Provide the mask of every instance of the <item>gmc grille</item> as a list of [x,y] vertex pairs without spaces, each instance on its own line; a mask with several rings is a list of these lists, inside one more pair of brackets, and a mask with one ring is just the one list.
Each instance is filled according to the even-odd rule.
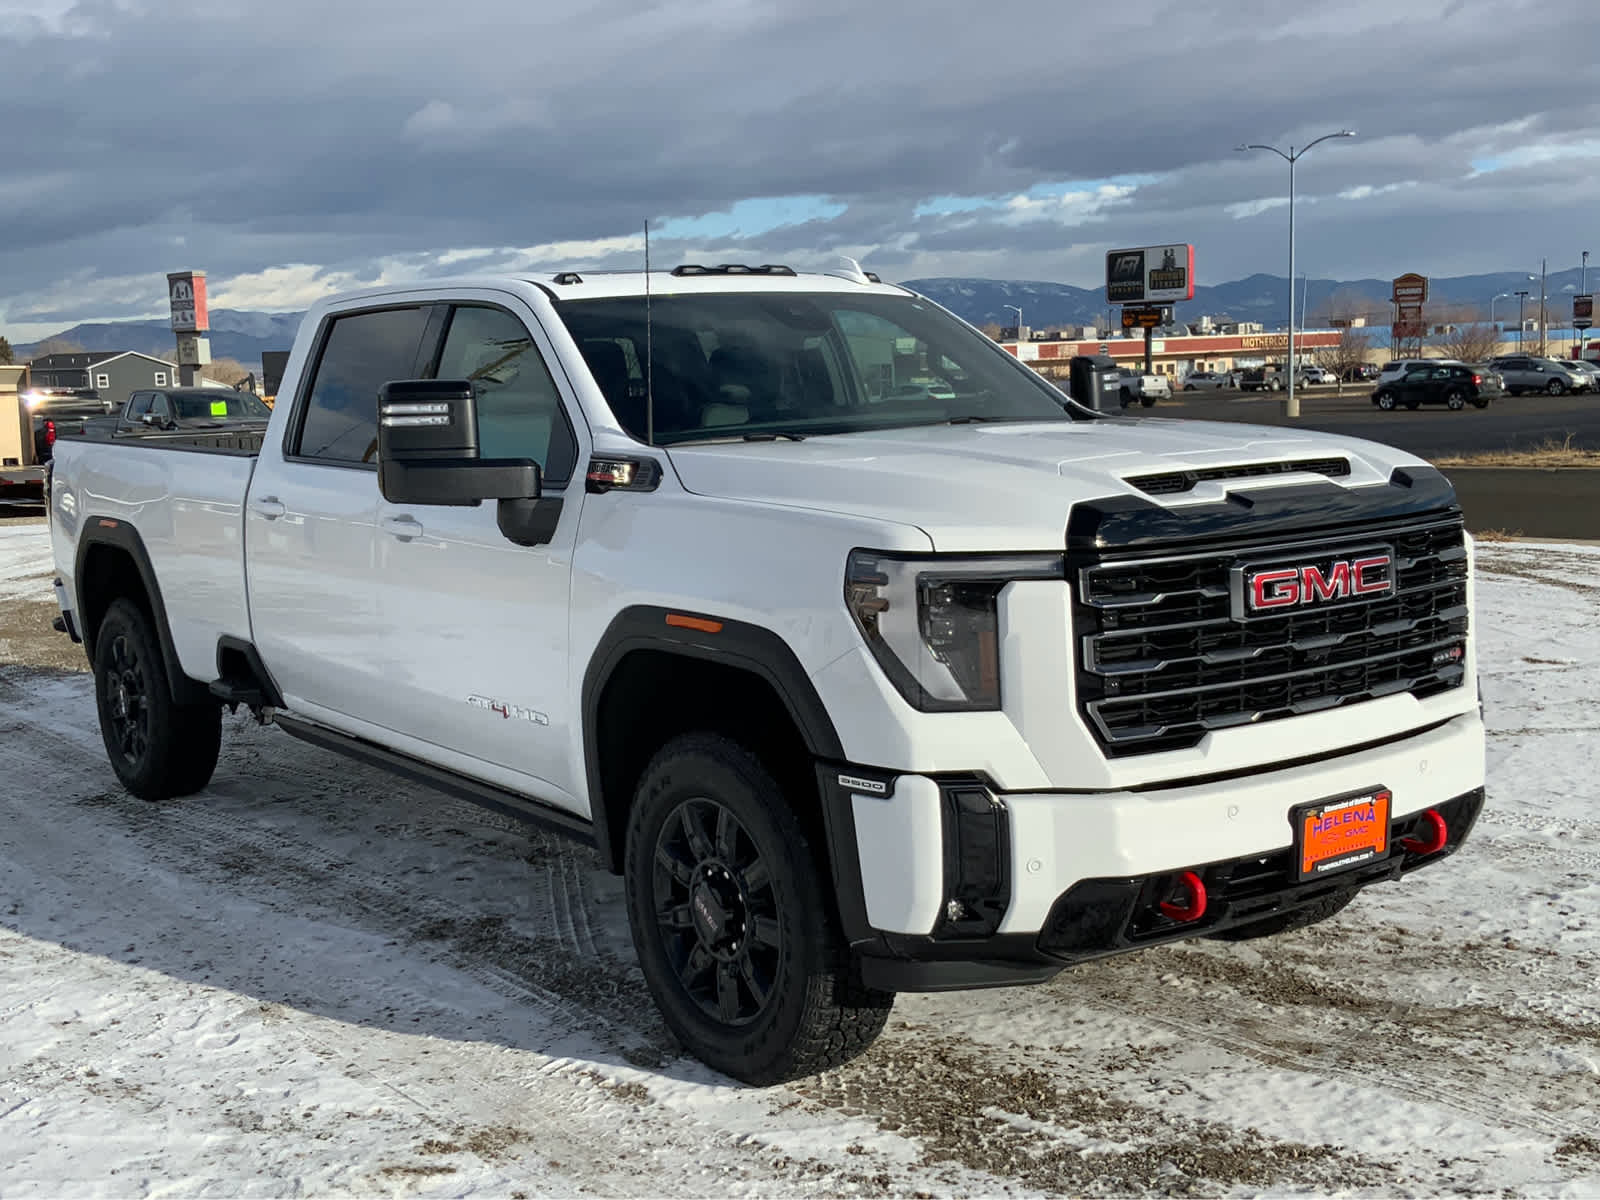
[[[1112,551],[1073,572],[1078,704],[1107,755],[1122,756],[1190,747],[1211,731],[1301,715],[1403,692],[1423,698],[1461,685],[1467,622],[1467,563],[1461,519],[1456,517],[1367,529],[1356,534],[1119,559]],[[1377,544],[1393,551],[1394,590],[1374,598],[1358,597],[1299,606],[1283,615],[1238,615],[1229,587],[1235,567],[1324,562],[1371,552]]]

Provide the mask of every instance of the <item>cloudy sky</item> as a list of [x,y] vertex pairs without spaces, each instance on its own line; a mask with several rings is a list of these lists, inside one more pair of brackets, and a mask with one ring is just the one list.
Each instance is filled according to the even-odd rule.
[[1345,126],[1359,137],[1318,145],[1297,167],[1298,268],[1320,278],[1434,274],[1576,266],[1581,248],[1600,249],[1600,23],[1579,0],[1150,0],[1136,4],[1074,0],[585,0],[0,0],[4,149],[0,154],[0,332],[20,342],[80,321],[160,314],[166,270],[206,268],[215,307],[294,310],[331,291],[365,283],[471,271],[637,265],[648,219],[655,262],[738,261],[823,265],[846,253],[891,280],[957,274],[1100,285],[1107,247],[1191,240],[1201,283],[1286,270],[1287,165],[1272,154],[1234,152],[1241,141],[1293,145]]

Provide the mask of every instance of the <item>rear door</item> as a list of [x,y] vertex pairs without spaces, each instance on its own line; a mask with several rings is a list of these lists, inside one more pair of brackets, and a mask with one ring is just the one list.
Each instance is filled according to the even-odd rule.
[[419,303],[336,313],[324,319],[283,439],[264,445],[251,484],[245,517],[246,562],[254,641],[291,708],[349,729],[352,721],[370,721],[396,670],[408,670],[413,660],[383,638],[378,622],[374,544],[378,499],[376,464],[376,393],[386,381],[415,377],[431,306]]
[[527,548],[508,541],[498,528],[496,503],[456,507],[378,503],[377,551],[379,620],[392,642],[393,665],[380,700],[385,726],[437,747],[436,760],[505,786],[534,790],[545,801],[577,807],[574,796],[582,791],[569,751],[572,744],[569,677],[569,607],[572,556],[585,486],[575,464],[587,461],[588,430],[572,416],[580,411],[557,383],[554,352],[533,312],[516,296],[485,291],[451,304],[437,354],[425,375],[475,384],[481,458],[533,458],[543,471],[543,496],[564,498],[551,542]]

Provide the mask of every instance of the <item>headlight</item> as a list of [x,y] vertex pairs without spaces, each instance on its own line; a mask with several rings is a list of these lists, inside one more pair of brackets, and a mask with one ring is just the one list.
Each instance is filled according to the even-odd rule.
[[949,556],[914,557],[859,550],[848,558],[845,582],[845,602],[875,658],[897,690],[917,709],[928,712],[996,710],[1001,704],[997,608],[998,595],[1008,582],[1025,579],[1065,579],[1064,555],[1054,554],[959,557]]

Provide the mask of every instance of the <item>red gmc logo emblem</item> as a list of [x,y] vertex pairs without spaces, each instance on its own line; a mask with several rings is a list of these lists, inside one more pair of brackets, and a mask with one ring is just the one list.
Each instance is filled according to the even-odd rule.
[[1320,565],[1302,565],[1257,569],[1246,567],[1236,569],[1237,586],[1235,592],[1237,606],[1249,613],[1267,613],[1331,601],[1378,596],[1394,591],[1393,556],[1386,550],[1378,550]]

